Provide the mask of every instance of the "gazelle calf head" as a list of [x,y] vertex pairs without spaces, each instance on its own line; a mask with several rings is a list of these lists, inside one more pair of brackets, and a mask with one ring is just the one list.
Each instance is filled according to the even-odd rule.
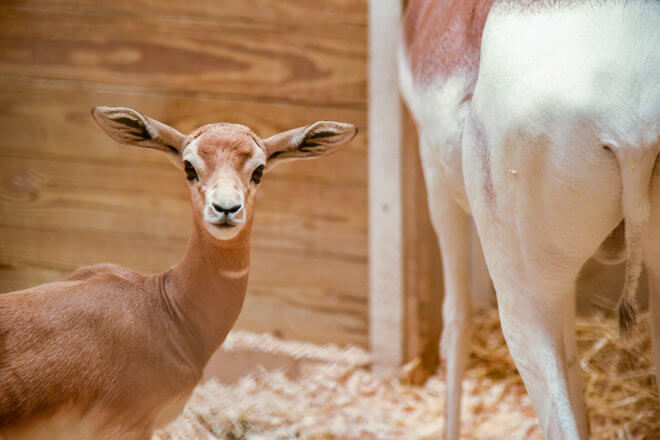
[[112,138],[120,142],[158,150],[166,154],[176,166],[183,170],[188,181],[195,221],[201,221],[207,231],[218,240],[228,240],[236,236],[252,217],[256,191],[264,173],[276,164],[287,160],[306,159],[331,153],[352,139],[358,130],[353,124],[325,121],[321,121],[277,134],[266,139],[262,139],[246,126],[227,123],[219,123],[202,126],[186,136],[170,126],[147,117],[132,109],[120,107],[95,107],[92,111],[94,119]]

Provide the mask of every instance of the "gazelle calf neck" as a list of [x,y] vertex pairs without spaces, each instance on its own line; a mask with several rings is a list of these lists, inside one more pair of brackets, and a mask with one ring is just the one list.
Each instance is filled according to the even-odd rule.
[[162,274],[147,275],[114,265],[104,264],[82,268],[62,280],[0,296],[0,438],[125,439],[149,439],[154,429],[177,417],[199,379],[211,354],[218,348],[237,319],[246,293],[249,264],[249,242],[257,189],[263,173],[280,161],[309,158],[330,153],[351,140],[358,130],[351,124],[322,121],[262,139],[246,126],[222,123],[206,125],[185,136],[173,128],[127,108],[96,107],[92,113],[97,123],[116,141],[163,152],[180,168],[188,183],[193,213],[193,229],[183,261]]

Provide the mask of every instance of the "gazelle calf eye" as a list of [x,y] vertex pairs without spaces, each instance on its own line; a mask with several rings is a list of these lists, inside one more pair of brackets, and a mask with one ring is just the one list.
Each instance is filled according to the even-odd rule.
[[187,179],[187,180],[192,181],[198,178],[195,168],[189,161],[184,161],[184,167]]
[[253,182],[258,184],[261,180],[263,175],[264,167],[265,169],[264,165],[259,165],[254,171],[252,176],[252,180]]

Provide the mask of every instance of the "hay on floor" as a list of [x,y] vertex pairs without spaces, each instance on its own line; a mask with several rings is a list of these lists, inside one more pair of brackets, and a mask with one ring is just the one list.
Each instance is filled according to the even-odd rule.
[[[291,379],[282,371],[259,371],[248,374],[235,384],[225,385],[212,381],[198,387],[181,417],[156,435],[153,439],[228,439],[232,440],[301,439],[325,440],[330,439],[440,439],[444,431],[445,385],[441,372],[421,387],[406,385],[398,378],[378,379],[367,370],[368,353],[354,347],[348,350],[287,342],[279,342],[271,336],[236,332],[227,346],[252,346],[255,350],[272,345],[278,350],[290,350],[301,358],[309,356],[317,361],[304,364],[297,378]],[[595,439],[631,439],[648,440],[660,438],[660,411],[652,366],[648,317],[645,316],[631,341],[625,343],[620,340],[615,322],[598,317],[579,320],[577,330],[592,434]],[[543,439],[529,399],[504,343],[496,311],[490,311],[475,317],[471,360],[464,384],[461,434],[464,439]]]

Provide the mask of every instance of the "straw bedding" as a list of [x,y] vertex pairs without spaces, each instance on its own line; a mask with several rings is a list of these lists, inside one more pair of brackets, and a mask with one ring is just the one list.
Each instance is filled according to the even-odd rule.
[[[284,351],[304,361],[296,378],[290,378],[282,371],[257,371],[248,374],[235,384],[225,385],[212,381],[198,387],[182,415],[166,429],[158,433],[153,439],[226,439],[230,440],[303,439],[440,439],[444,430],[443,422],[445,385],[442,370],[422,387],[406,385],[400,378],[379,379],[368,371],[369,354],[355,347],[347,349],[281,341],[271,336],[236,332],[227,342],[225,349],[232,350],[239,346]],[[620,340],[615,321],[598,317],[579,320],[577,328],[592,434],[595,439],[660,439],[660,411],[653,372],[648,319],[645,315],[633,338],[625,343]],[[461,433],[465,439],[543,439],[530,402],[503,340],[496,311],[489,311],[476,316],[472,344],[472,355],[464,384]]]

